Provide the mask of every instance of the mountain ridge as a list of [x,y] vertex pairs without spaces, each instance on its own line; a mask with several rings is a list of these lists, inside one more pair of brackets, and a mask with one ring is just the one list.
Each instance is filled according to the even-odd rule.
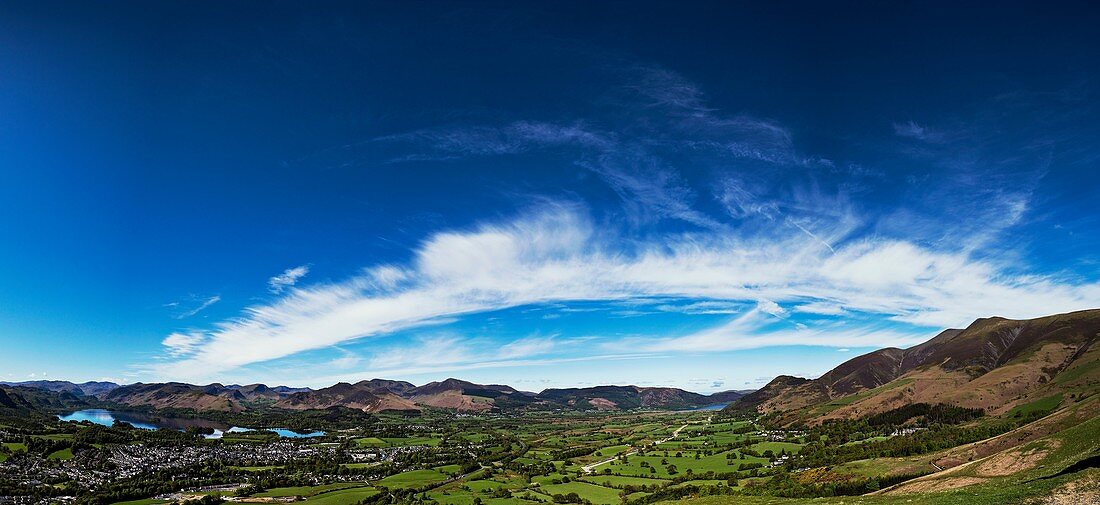
[[[518,390],[510,386],[497,384],[479,384],[454,378],[431,382],[420,386],[404,381],[376,378],[353,383],[343,382],[321,389],[295,388],[284,386],[271,387],[261,384],[239,385],[214,383],[203,385],[175,382],[116,385],[108,391],[89,397],[108,405],[125,407],[190,409],[200,411],[241,412],[262,404],[289,410],[325,409],[343,407],[371,412],[392,411],[417,411],[429,408],[469,412],[487,412],[525,408],[579,410],[626,410],[638,408],[681,409],[728,403],[744,395],[743,391],[725,391],[706,395],[669,387],[650,387],[605,385],[582,388],[549,388],[537,393]],[[68,381],[51,381],[39,389],[81,396]]]
[[5,381],[0,381],[0,386],[27,387],[57,392],[67,392],[84,396],[97,396],[108,392],[120,386],[119,384],[107,381],[89,381],[81,383],[74,383],[69,381],[57,380],[36,380],[34,381],[11,382]]
[[[781,375],[764,387],[726,407],[727,411],[750,410],[779,415],[790,421],[803,420],[818,422],[832,418],[851,418],[877,413],[910,403],[943,403],[1001,413],[1041,395],[1053,395],[1081,384],[1080,380],[1096,380],[1095,366],[1100,359],[1100,351],[1094,344],[1100,337],[1100,308],[1023,320],[1014,320],[1001,317],[979,318],[964,329],[946,329],[927,341],[905,349],[883,348],[848,360],[814,380]],[[1079,367],[1079,377],[1064,376],[1060,383],[1059,376],[1072,367]]]

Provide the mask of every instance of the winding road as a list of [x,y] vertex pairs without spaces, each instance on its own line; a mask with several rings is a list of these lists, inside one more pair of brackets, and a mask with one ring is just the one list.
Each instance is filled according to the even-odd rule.
[[[584,473],[589,474],[597,467],[607,464],[623,456],[630,456],[635,454],[639,451],[637,449],[633,449],[628,452],[622,453],[610,458],[599,462],[581,467]],[[683,429],[690,425],[688,424],[684,424],[673,432],[671,436],[665,439],[657,441],[653,445],[664,443],[677,437]],[[709,423],[710,419],[709,417],[706,423]]]

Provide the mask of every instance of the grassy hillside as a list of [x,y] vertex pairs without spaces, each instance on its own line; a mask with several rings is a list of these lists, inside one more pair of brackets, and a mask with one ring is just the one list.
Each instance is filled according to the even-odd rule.
[[[912,480],[865,496],[803,499],[738,494],[735,502],[730,496],[691,497],[663,502],[696,505],[714,505],[732,503],[771,505],[810,503],[819,504],[878,504],[887,505],[916,503],[938,505],[1080,504],[1100,502],[1100,433],[1100,418],[1094,418],[1086,422],[1049,436],[969,462],[956,468]],[[889,468],[900,461],[890,461],[879,470]]]

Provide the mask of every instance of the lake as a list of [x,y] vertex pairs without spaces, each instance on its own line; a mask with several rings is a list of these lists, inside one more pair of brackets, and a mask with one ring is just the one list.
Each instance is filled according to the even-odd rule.
[[722,404],[717,404],[699,407],[692,409],[688,409],[691,411],[716,411],[721,410],[729,404],[727,402]]
[[[144,413],[119,411],[100,409],[85,409],[66,414],[57,415],[60,420],[78,422],[87,421],[105,426],[111,426],[117,421],[129,423],[136,428],[150,430],[165,428],[179,430],[185,430],[192,427],[199,428],[209,428],[214,430],[213,435],[206,435],[206,438],[220,438],[226,433],[236,433],[256,431],[252,428],[236,427],[205,420],[148,415]],[[293,438],[306,438],[322,436],[326,433],[322,431],[316,431],[308,433],[298,433],[291,430],[280,428],[269,428],[268,430],[277,433],[280,437]]]

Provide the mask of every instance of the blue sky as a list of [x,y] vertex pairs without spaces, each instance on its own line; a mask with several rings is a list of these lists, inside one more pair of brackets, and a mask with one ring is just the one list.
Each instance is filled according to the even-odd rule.
[[757,387],[779,373],[816,376],[855,354],[884,346],[908,346],[983,316],[1029,317],[1100,306],[1100,139],[1098,11],[1086,3],[977,5],[893,2],[790,5],[626,2],[537,4],[424,2],[255,3],[7,2],[0,20],[0,380],[89,379],[323,385],[377,376],[422,383],[451,376],[530,389],[603,383],[676,386],[702,392]]

